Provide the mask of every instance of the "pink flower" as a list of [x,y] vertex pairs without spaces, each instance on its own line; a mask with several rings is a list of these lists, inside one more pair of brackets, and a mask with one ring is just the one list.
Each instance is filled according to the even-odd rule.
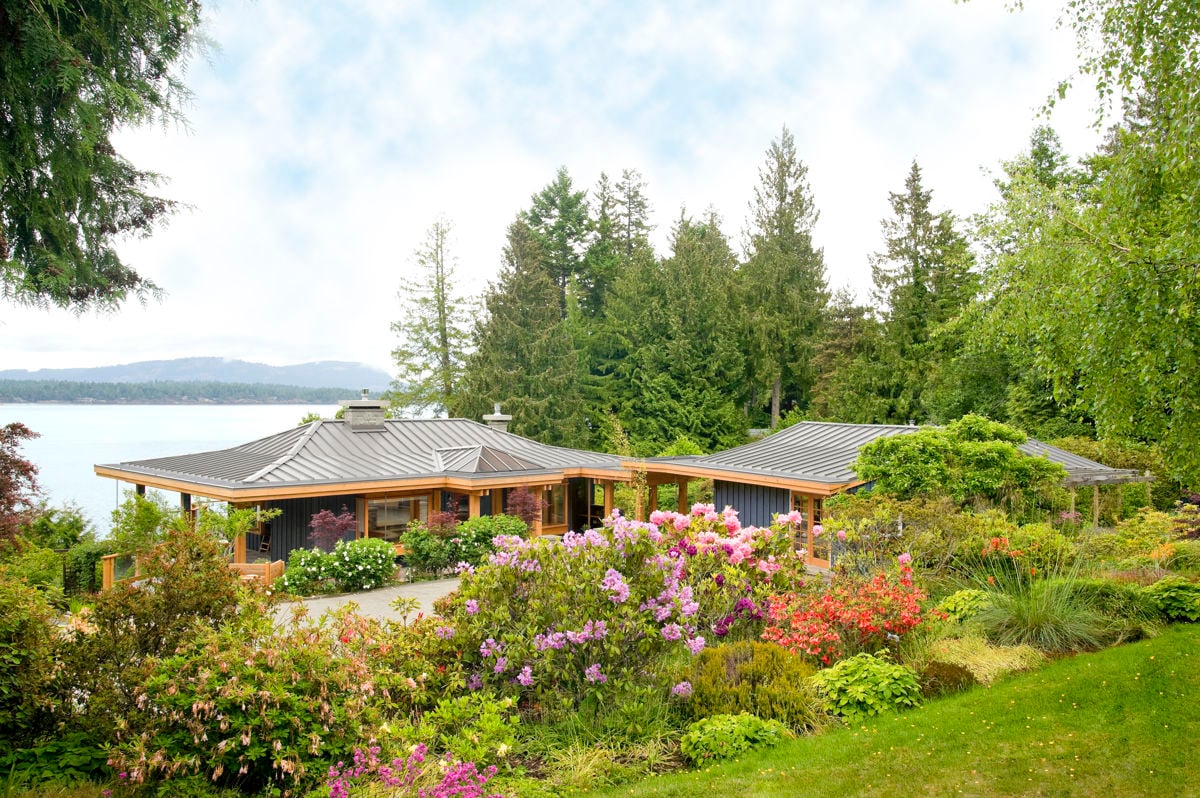
[[649,519],[650,523],[656,525],[662,525],[667,519],[669,515],[665,512],[660,510],[656,510],[650,514]]
[[902,566],[907,566],[911,563],[912,559],[911,555],[906,552],[899,555],[898,559],[898,563]]
[[681,698],[688,698],[692,695],[693,691],[692,685],[687,681],[682,681],[674,686],[672,689],[673,694]]
[[820,537],[824,531],[823,527],[819,524],[815,524],[812,528],[812,533],[814,538]]
[[845,530],[839,530],[836,534],[839,541],[845,542],[847,539],[847,534]]

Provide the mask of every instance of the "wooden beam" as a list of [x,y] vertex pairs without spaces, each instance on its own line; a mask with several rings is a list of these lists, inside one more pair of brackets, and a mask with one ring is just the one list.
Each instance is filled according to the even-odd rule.
[[472,492],[468,494],[469,504],[469,518],[476,518],[480,516],[481,510],[481,495],[477,492]]
[[686,478],[679,478],[677,481],[677,512],[683,514],[688,512],[688,486],[689,480]]
[[658,510],[659,494],[659,486],[655,484],[648,487],[648,512],[652,513]]
[[615,501],[615,484],[613,480],[601,480],[603,491],[603,505],[605,518],[611,515]]

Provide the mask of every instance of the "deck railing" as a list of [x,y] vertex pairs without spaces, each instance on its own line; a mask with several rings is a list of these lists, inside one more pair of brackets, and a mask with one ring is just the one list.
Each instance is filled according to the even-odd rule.
[[[141,576],[140,562],[134,553],[104,555],[101,559],[102,590],[108,590],[117,584],[137,579]],[[284,573],[285,564],[282,559],[273,562],[229,563],[229,567],[240,575],[243,580],[259,579],[268,587]]]

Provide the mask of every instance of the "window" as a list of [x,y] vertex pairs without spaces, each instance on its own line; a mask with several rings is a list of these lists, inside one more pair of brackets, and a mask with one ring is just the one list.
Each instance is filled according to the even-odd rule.
[[547,503],[543,510],[543,516],[542,521],[544,525],[566,525],[566,490],[564,484],[556,484],[542,494]]
[[394,543],[399,542],[400,537],[407,529],[408,524],[413,520],[424,521],[428,518],[430,495],[397,498],[373,499],[367,501],[367,536],[381,539]]

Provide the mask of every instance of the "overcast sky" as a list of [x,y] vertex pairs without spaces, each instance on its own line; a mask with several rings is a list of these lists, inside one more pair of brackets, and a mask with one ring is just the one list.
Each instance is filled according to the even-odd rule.
[[[774,2],[578,3],[298,2],[294,0],[206,3],[206,32],[216,48],[191,63],[185,78],[194,93],[186,130],[173,127],[122,132],[117,149],[137,165],[168,176],[163,193],[190,206],[150,239],[121,246],[128,262],[167,291],[164,301],[97,316],[0,306],[0,368],[76,367],[188,356],[218,356],[281,364],[323,359],[358,361],[389,370],[399,280],[412,271],[412,252],[439,213],[453,221],[459,280],[465,291],[479,294],[498,271],[506,226],[564,164],[579,187],[591,189],[599,175],[636,167],[647,180],[657,247],[663,252],[669,227],[683,206],[696,215],[713,205],[738,247],[763,152],[785,124],[794,134],[821,216],[815,232],[833,287],[848,286],[866,300],[870,283],[867,256],[878,249],[888,192],[900,190],[913,158],[921,164],[936,207],[968,216],[992,200],[989,169],[1024,148],[1050,89],[1074,68],[1074,45],[1046,1],[1015,15],[999,0],[811,0]],[[1070,153],[1083,154],[1095,144],[1087,95],[1057,109],[1053,121]]]

